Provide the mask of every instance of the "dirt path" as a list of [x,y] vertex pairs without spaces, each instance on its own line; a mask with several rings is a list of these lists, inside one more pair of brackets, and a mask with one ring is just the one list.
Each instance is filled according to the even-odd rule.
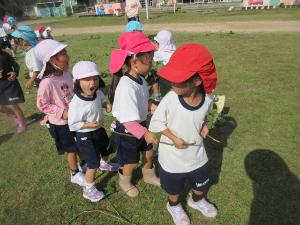
[[[245,22],[218,22],[196,23],[177,23],[155,24],[145,24],[144,27],[146,31],[158,31],[162,29],[167,29],[171,31],[196,32],[226,32],[230,31],[237,32],[300,32],[300,21],[249,21]],[[99,26],[95,27],[63,28],[55,28],[53,32],[54,36],[67,35],[73,34],[100,33],[115,33],[122,32],[125,26],[121,25],[117,25],[113,26]]]

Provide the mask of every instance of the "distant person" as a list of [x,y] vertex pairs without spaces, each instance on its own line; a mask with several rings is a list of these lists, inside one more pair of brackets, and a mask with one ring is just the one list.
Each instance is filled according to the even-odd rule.
[[36,78],[41,70],[42,64],[37,58],[35,54],[34,47],[37,45],[38,41],[35,33],[31,27],[27,26],[19,26],[12,34],[12,36],[16,38],[18,40],[19,46],[24,47],[26,48],[25,63],[28,70],[30,79],[26,82],[26,87],[27,89],[31,89],[34,85],[34,84],[38,85],[39,81],[40,80]]
[[154,39],[158,46],[157,49],[157,51],[155,51],[153,60],[156,62],[161,62],[165,65],[167,64],[170,58],[176,49],[176,47],[173,41],[172,37],[172,33],[166,30],[162,30],[158,32],[158,33],[154,38]]
[[20,85],[17,79],[19,72],[19,67],[18,63],[14,60],[12,56],[3,50],[5,46],[1,45],[0,48],[0,112],[4,113],[8,116],[14,119],[17,126],[17,133],[23,133],[26,129],[26,125],[24,115],[21,109],[18,104],[25,102],[24,95]]
[[125,8],[125,12],[128,20],[128,22],[133,21],[139,21],[139,8],[141,8],[142,7],[139,0],[126,0],[125,4],[126,4]]

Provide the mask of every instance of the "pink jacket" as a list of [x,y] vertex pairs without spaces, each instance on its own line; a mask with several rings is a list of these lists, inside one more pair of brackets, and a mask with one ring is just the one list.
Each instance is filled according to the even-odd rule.
[[37,106],[39,110],[46,114],[48,119],[51,124],[59,125],[63,125],[67,124],[67,120],[62,119],[63,114],[64,110],[68,110],[69,104],[74,94],[73,89],[73,83],[72,78],[70,74],[65,71],[62,76],[51,76],[43,79],[39,86],[37,97]]

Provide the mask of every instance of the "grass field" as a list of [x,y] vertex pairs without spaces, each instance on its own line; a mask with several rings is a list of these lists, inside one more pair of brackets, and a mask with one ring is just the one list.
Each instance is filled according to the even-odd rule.
[[[222,123],[211,131],[211,135],[223,141],[223,146],[207,139],[206,146],[210,161],[212,186],[208,195],[210,200],[216,204],[219,210],[219,216],[214,220],[206,219],[194,210],[187,207],[193,225],[205,224],[238,225],[248,224],[255,225],[291,225],[300,224],[300,184],[299,180],[300,168],[299,160],[300,132],[300,82],[299,33],[291,34],[257,34],[209,33],[194,34],[174,33],[175,42],[177,46],[187,42],[198,42],[207,45],[214,55],[219,77],[216,93],[226,95],[229,112]],[[125,218],[133,224],[146,225],[165,225],[173,223],[165,208],[166,198],[164,191],[159,188],[146,185],[140,180],[140,172],[135,173],[136,181],[141,193],[137,199],[131,199],[118,192],[117,175],[113,173],[104,173],[97,178],[98,187],[105,190],[108,196],[105,200],[95,204],[90,203],[83,199],[81,189],[77,186],[71,185],[65,157],[58,156],[53,142],[46,128],[39,126],[39,115],[35,105],[36,89],[28,91],[24,89],[26,102],[22,107],[30,125],[27,132],[21,135],[14,134],[14,124],[1,114],[0,119],[0,224],[6,225],[53,224],[127,224],[100,212],[99,209],[110,211]],[[109,78],[107,72],[110,51],[116,47],[115,41],[118,37],[114,34],[98,34],[96,35],[64,36],[59,39],[69,45],[68,50],[72,64],[80,60],[91,60],[96,62],[104,73],[104,79],[108,84]],[[22,66],[20,80],[24,87],[24,61],[19,54],[18,59]],[[106,129],[112,118],[106,115],[105,120]]]
[[[204,12],[191,12],[187,13],[183,12],[181,13],[179,12],[175,14],[169,13],[150,13],[150,20],[146,20],[145,13],[141,13],[141,21],[146,24],[149,23],[175,23],[208,22],[233,21],[277,21],[281,20],[286,21],[286,20],[299,21],[300,19],[300,8],[284,9],[280,8],[280,9],[265,10],[261,10],[235,11],[230,12],[223,9],[215,9]],[[101,16],[99,17],[75,17],[49,18],[41,20],[35,21],[30,21],[29,25],[46,24],[54,28],[75,27],[97,26],[106,25],[120,25],[125,24],[125,17]]]

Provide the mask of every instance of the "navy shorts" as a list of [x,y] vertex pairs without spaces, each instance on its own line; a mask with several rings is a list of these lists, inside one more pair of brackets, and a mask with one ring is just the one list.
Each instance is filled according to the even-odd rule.
[[206,164],[199,168],[193,171],[186,173],[170,173],[166,171],[159,165],[159,171],[161,186],[169,195],[175,195],[183,193],[184,188],[186,181],[190,187],[191,188],[198,191],[204,192],[204,193],[208,191],[209,183],[209,176],[208,163],[206,163]]
[[75,132],[71,132],[68,125],[55,125],[48,122],[48,129],[52,137],[54,138],[57,150],[58,150],[58,154],[63,155],[61,154],[67,153],[71,153],[78,152],[77,147],[75,140]]
[[76,132],[76,140],[79,152],[81,155],[85,160],[89,169],[95,169],[99,167],[100,165],[100,153],[102,157],[108,156],[110,154],[109,145],[109,139],[107,134],[104,128],[103,129],[102,127],[97,130],[89,132]]
[[[126,164],[135,164],[139,162],[140,158],[140,152],[152,150],[153,149],[153,145],[151,144],[147,144],[147,143],[144,138],[138,139],[133,136],[125,136],[120,134],[114,133],[113,133],[111,139],[112,137],[112,147],[117,150],[118,163],[122,166]],[[117,121],[116,122],[116,126],[115,131],[119,133],[126,134],[125,129],[123,125]],[[145,122],[141,123],[141,124],[145,126]]]

